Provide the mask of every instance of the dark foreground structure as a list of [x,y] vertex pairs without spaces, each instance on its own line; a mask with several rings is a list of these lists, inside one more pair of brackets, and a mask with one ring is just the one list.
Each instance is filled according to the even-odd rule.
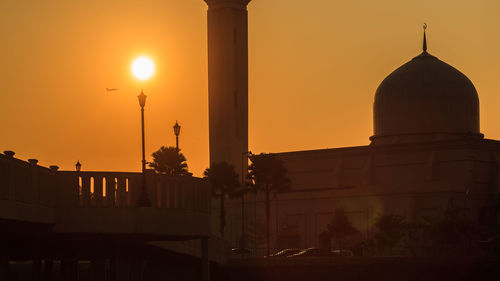
[[[162,273],[171,266],[175,266],[170,275],[181,274],[191,280],[209,280],[210,197],[209,188],[204,180],[188,176],[176,177],[156,174],[152,172],[147,173],[145,190],[142,190],[142,173],[88,172],[59,171],[55,165],[48,168],[37,165],[37,160],[31,159],[27,162],[14,158],[14,151],[5,151],[0,157],[0,280],[164,280],[153,278],[160,267]],[[135,207],[142,192],[146,192],[152,203],[152,207]],[[211,251],[216,254],[218,246],[214,244]],[[31,277],[26,279],[26,273]]]

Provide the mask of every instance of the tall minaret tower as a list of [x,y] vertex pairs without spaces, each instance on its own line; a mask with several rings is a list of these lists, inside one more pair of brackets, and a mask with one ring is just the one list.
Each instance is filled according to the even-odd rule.
[[204,0],[208,5],[208,77],[209,107],[210,163],[226,161],[235,166],[237,172],[241,177],[242,170],[246,176],[247,161],[245,154],[248,150],[248,44],[247,5],[251,0]]

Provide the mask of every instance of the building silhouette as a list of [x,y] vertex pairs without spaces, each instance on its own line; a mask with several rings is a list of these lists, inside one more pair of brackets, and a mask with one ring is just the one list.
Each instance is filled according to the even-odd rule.
[[[473,83],[461,72],[427,52],[427,41],[424,29],[423,49],[421,53],[394,71],[382,81],[375,93],[373,112],[374,129],[369,145],[363,146],[278,153],[274,154],[284,161],[293,190],[273,196],[271,208],[271,231],[275,246],[278,232],[285,226],[295,225],[301,240],[300,247],[318,247],[320,233],[325,230],[336,208],[343,208],[361,235],[358,240],[370,238],[374,234],[376,217],[385,214],[396,214],[404,216],[408,221],[417,223],[429,216],[438,216],[451,207],[460,208],[467,217],[482,224],[497,223],[497,197],[500,190],[499,166],[500,162],[500,141],[483,138],[479,125],[479,98]],[[258,234],[264,231],[265,217],[263,195],[247,194],[245,198],[245,227],[242,228],[241,200],[234,200],[228,203],[229,215],[227,233],[233,247],[238,247],[242,234],[249,234],[253,248],[265,247]],[[219,63],[227,58],[212,56],[209,64]],[[234,156],[244,149],[226,146]],[[231,46],[235,42],[220,39],[217,44]],[[245,3],[249,1],[213,1],[224,3]],[[246,60],[246,55],[241,55],[241,60]],[[237,159],[230,162],[237,166]]]
[[[336,209],[342,208],[360,234],[358,241],[373,237],[376,217],[382,214],[398,214],[417,224],[428,216],[437,216],[451,207],[461,208],[463,215],[484,225],[498,222],[498,195],[500,191],[500,141],[487,139],[480,132],[479,99],[474,85],[464,74],[427,52],[427,44],[424,30],[423,51],[384,79],[376,90],[373,109],[374,129],[370,144],[363,146],[276,153],[286,166],[292,189],[273,196],[271,202],[272,247],[276,247],[276,238],[280,230],[286,227],[297,230],[299,247],[318,247],[321,233],[325,231]],[[53,266],[56,260],[61,268],[58,280],[78,280],[79,262],[88,262],[92,280],[143,280],[145,272],[156,272],[158,278],[164,277],[166,264],[189,264],[185,269],[167,271],[192,274],[184,279],[210,280],[210,262],[222,262],[228,254],[226,245],[216,238],[218,214],[207,181],[190,175],[172,176],[145,171],[148,192],[152,207],[143,208],[137,207],[143,180],[141,173],[81,171],[58,171],[58,166],[40,167],[36,159],[18,160],[13,151],[4,151],[0,160],[0,281],[11,277],[10,266],[12,260],[32,260],[33,280],[53,280]],[[208,5],[208,24],[210,163],[226,161],[235,166],[237,172],[246,173],[248,148],[248,61],[247,6],[250,0],[204,0]],[[239,198],[228,202],[226,237],[232,247],[238,247],[243,234],[249,235],[254,255],[259,256],[264,245],[259,237],[264,231],[265,214],[262,194],[250,193],[244,196],[245,209]],[[146,271],[145,266],[157,267]]]

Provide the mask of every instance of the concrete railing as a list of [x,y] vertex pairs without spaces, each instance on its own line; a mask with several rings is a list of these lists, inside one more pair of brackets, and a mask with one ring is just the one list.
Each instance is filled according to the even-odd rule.
[[[37,165],[37,161],[32,159],[27,162],[14,158],[12,153],[7,151],[0,155],[0,219],[5,220],[51,224],[53,232],[66,233],[106,233],[116,235],[139,235],[145,239],[192,239],[210,235],[210,187],[205,179],[188,176],[172,176],[157,174],[150,170],[146,171],[144,184],[142,173],[122,172],[93,172],[59,171],[55,165],[49,169]],[[150,203],[150,207],[138,207],[138,202],[143,192],[143,185]]]
[[[143,177],[142,173],[121,172],[72,172],[64,171],[59,173],[64,179],[63,184],[58,188],[68,200],[63,200],[66,202],[71,202],[75,205],[82,208],[132,208],[137,206],[137,202],[141,196],[143,185]],[[160,174],[156,174],[152,171],[146,171],[146,189],[148,198],[154,208],[171,209],[179,209],[203,212],[209,212],[210,208],[210,192],[209,187],[205,180],[189,176],[171,176]]]
[[57,217],[54,231],[61,233],[96,233],[118,235],[139,235],[146,240],[155,241],[162,240],[196,238],[210,235],[210,198],[209,185],[204,179],[187,176],[171,176],[156,174],[148,169],[146,173],[146,189],[148,198],[151,203],[151,207],[138,207],[138,202],[142,195],[143,183],[143,173],[115,172],[84,172],[64,171],[58,172],[57,203]]
[[[52,165],[50,169],[38,165],[36,160],[32,159],[26,162],[0,153],[0,199],[9,201],[53,207],[57,205],[87,208],[135,208],[142,191],[142,173],[124,172],[87,172],[57,171],[57,167]],[[149,169],[146,173],[146,185],[147,193],[153,207],[157,208],[180,209],[204,212],[209,212],[210,204],[210,194],[209,187],[205,180],[189,176],[172,176],[156,174]]]

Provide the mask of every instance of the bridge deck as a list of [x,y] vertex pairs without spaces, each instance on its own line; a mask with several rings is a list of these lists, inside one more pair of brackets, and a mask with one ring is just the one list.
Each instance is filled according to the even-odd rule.
[[150,207],[137,207],[136,203],[141,195],[142,181],[142,173],[112,172],[83,172],[59,171],[55,168],[50,169],[36,165],[33,161],[29,163],[15,158],[0,154],[0,221],[42,224],[50,225],[54,234],[108,234],[140,237],[157,240],[190,239],[210,236],[210,196],[209,187],[205,180],[188,176],[170,176],[157,174],[147,170],[146,177],[147,194],[153,206]]

